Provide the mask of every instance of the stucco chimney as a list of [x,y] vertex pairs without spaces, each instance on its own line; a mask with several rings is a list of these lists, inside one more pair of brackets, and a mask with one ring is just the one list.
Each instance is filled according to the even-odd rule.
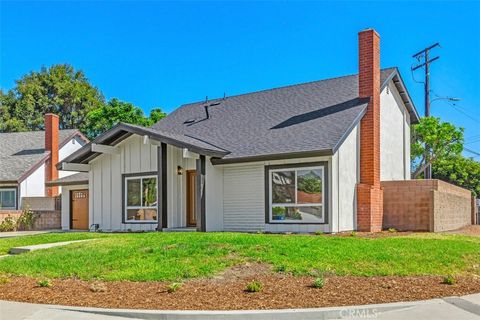
[[[59,160],[59,119],[58,115],[52,114],[45,114],[44,118],[45,124],[45,150],[50,152],[50,156],[45,165],[45,180],[50,181],[54,180],[58,178],[58,170],[56,169],[56,165]],[[45,192],[46,196],[58,196],[58,189],[57,185],[52,187],[46,187]]]
[[366,113],[360,123],[360,182],[357,186],[357,229],[361,231],[375,232],[382,230],[383,208],[383,192],[380,186],[380,38],[377,32],[371,28],[358,33],[359,49],[359,72],[358,79],[359,97],[369,99]]

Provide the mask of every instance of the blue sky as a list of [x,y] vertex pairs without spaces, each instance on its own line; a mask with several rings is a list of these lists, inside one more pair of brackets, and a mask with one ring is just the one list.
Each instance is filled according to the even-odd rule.
[[[147,114],[152,107],[159,107],[169,112],[184,103],[210,98],[232,95],[274,87],[355,73],[357,72],[357,32],[368,27],[374,27],[381,35],[381,67],[398,66],[420,113],[423,113],[423,85],[413,81],[410,70],[413,63],[412,54],[433,43],[440,42],[441,47],[431,52],[442,57],[431,66],[432,100],[436,95],[458,97],[463,99],[454,107],[442,100],[432,102],[432,114],[466,129],[466,147],[480,153],[480,104],[477,97],[480,91],[480,4],[475,2],[267,2],[112,2],[59,2],[2,2],[0,6],[0,86],[3,90],[13,88],[15,80],[32,70],[58,63],[68,63],[85,72],[90,81],[102,91],[107,99],[114,97],[131,102],[143,108]],[[422,70],[415,73],[417,80],[423,80]]]

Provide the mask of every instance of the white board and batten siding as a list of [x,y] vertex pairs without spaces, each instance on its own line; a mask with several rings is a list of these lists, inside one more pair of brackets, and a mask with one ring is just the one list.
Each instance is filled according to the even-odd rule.
[[[329,181],[331,181],[332,172],[331,167],[331,157],[314,157],[308,158],[255,162],[251,163],[239,164],[223,165],[223,227],[224,231],[240,231],[253,232],[257,231],[276,232],[313,232],[317,231],[330,232],[330,223],[326,224],[271,224],[265,223],[265,166],[270,165],[277,165],[324,161],[328,162]],[[329,193],[328,205],[331,206],[332,192]],[[330,213],[328,213],[328,221],[331,221]]]
[[157,147],[150,144],[143,144],[143,137],[134,135],[119,143],[120,154],[116,155],[104,154],[91,161],[91,169],[89,173],[89,209],[89,224],[99,224],[101,229],[108,231],[125,231],[129,230],[136,231],[142,231],[155,230],[157,224],[122,223],[122,218],[124,214],[122,211],[122,203],[124,200],[122,196],[122,174],[149,172],[157,171]]

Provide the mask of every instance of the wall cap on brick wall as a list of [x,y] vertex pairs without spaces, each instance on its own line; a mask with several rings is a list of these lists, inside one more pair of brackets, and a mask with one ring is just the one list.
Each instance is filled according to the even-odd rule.
[[431,187],[432,190],[443,191],[453,191],[459,195],[467,197],[471,197],[471,191],[469,190],[452,184],[438,179],[413,179],[411,180],[401,180],[385,181],[381,181],[381,186],[383,189],[387,188],[404,187],[408,186],[417,187]]

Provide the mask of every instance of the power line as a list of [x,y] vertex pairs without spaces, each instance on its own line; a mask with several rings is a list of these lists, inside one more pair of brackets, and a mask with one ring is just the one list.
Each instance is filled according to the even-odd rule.
[[466,151],[477,156],[480,156],[480,152],[475,151],[467,148],[464,148],[464,151]]

